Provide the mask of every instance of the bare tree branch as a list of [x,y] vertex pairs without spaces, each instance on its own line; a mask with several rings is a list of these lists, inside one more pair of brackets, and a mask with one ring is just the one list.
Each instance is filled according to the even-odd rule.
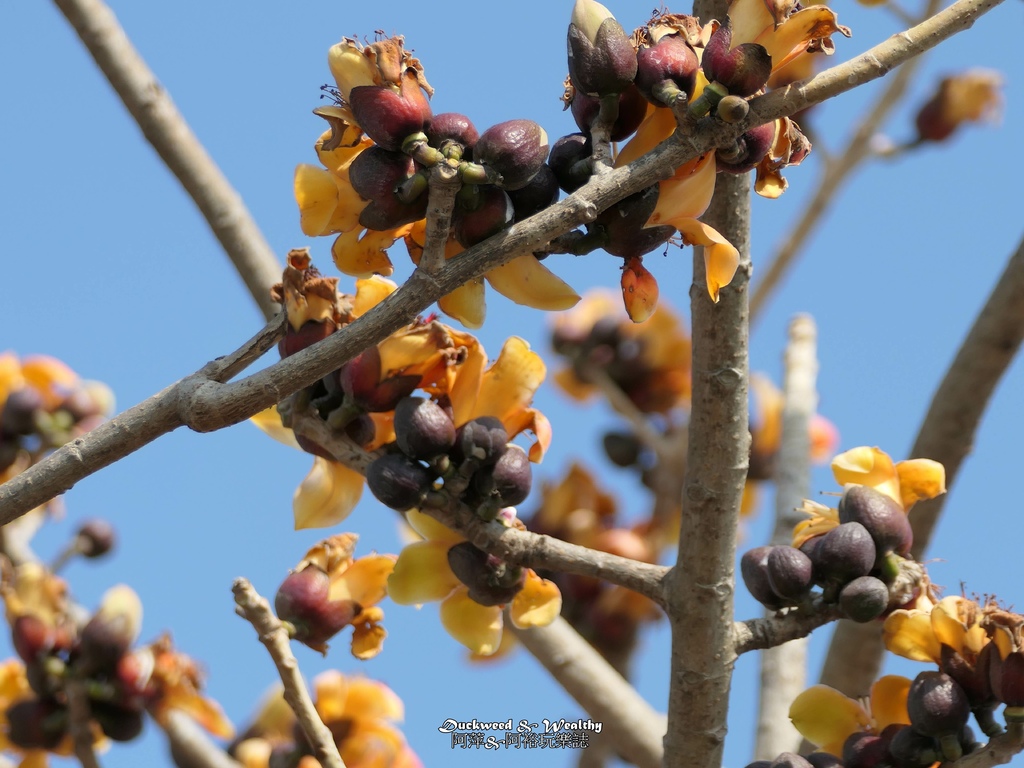
[[[994,390],[1020,348],[1024,337],[1024,243],[1022,239],[992,291],[936,391],[910,453],[910,458],[929,458],[944,464],[948,489],[952,489],[962,464],[973,445],[975,435]],[[875,623],[860,625],[845,621],[837,625],[820,680],[852,697],[865,694],[881,668],[884,651],[880,627]],[[923,557],[949,493],[916,504],[909,515],[914,531],[913,557],[919,560]]]
[[12,520],[73,486],[77,481],[183,424],[197,431],[213,431],[242,421],[330,373],[368,345],[380,342],[448,292],[517,256],[537,250],[554,238],[594,218],[597,212],[665,177],[674,168],[716,146],[732,141],[749,128],[840,94],[880,76],[959,31],[969,28],[978,16],[997,6],[1003,0],[960,0],[927,21],[869,50],[864,54],[807,80],[752,100],[748,120],[731,125],[706,117],[690,136],[675,135],[630,165],[593,177],[591,182],[564,200],[453,258],[435,277],[418,271],[397,291],[361,318],[327,339],[240,381],[225,384],[198,376],[188,378],[150,399],[152,420],[138,421],[139,405],[60,450],[0,487],[0,524]]
[[240,197],[205,150],[175,106],[169,95],[129,40],[113,13],[101,0],[53,0],[74,28],[91,55],[151,144],[194,201],[237,270],[264,316],[269,319],[281,308],[271,300],[268,288],[280,279],[281,266]]
[[[810,425],[817,408],[816,380],[818,369],[816,350],[816,325],[810,316],[798,315],[790,323],[788,344],[785,355],[784,400],[781,443],[776,472],[775,526],[771,539],[772,545],[790,544],[794,525],[804,517],[796,510],[810,494]],[[803,638],[764,650],[761,657],[761,680],[758,719],[754,758],[772,760],[783,752],[797,752],[802,739],[788,718],[789,705],[805,687],[807,672],[807,641]]]
[[279,619],[273,614],[266,599],[259,595],[248,580],[241,578],[235,580],[232,588],[239,613],[253,626],[277,667],[284,687],[284,698],[294,713],[317,759],[324,768],[345,768],[331,732],[320,718],[304,682],[295,657],[291,650],[289,636]]
[[[805,637],[815,630],[839,617],[837,606],[816,602],[809,608],[799,608],[782,615],[777,615],[737,622],[734,626],[735,646],[735,654],[740,655],[751,651],[773,648],[795,639]],[[784,705],[787,711],[791,700]]]
[[603,723],[602,735],[607,733],[621,756],[641,768],[661,768],[663,751],[664,716],[656,712],[617,671],[560,616],[550,626],[527,629],[512,628],[517,637],[594,720]]
[[236,761],[209,739],[195,721],[181,711],[172,709],[168,711],[160,724],[167,736],[172,759],[178,768],[242,768],[241,764]]
[[723,234],[740,252],[739,268],[731,284],[721,291],[720,303],[713,305],[707,293],[702,249],[695,249],[691,297],[693,378],[687,464],[678,559],[667,580],[667,602],[672,631],[668,726],[665,742],[665,768],[718,768],[722,763],[732,671],[735,664],[733,606],[735,580],[736,532],[749,458],[750,436],[748,428],[748,340],[747,291],[751,272],[749,230],[750,214],[750,177],[723,174],[718,177],[715,194],[704,220]]
[[994,737],[982,748],[947,765],[951,768],[990,768],[994,766],[1009,763],[1015,755],[1019,754],[1024,748],[1024,724],[1018,723],[1008,723],[1006,732]]

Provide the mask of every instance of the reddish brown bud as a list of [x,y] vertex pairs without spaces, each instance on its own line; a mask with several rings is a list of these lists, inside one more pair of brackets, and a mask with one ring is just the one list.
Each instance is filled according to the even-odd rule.
[[[951,735],[957,736],[969,718],[970,708],[967,698],[960,686],[950,677],[944,673],[936,671],[927,671],[918,674],[910,686],[907,699],[907,710],[912,726],[918,733],[935,738]],[[946,754],[947,759],[954,760],[960,756],[954,757]]]
[[874,540],[879,556],[893,551],[902,556],[909,554],[913,541],[913,533],[908,518],[901,505],[888,496],[868,486],[860,485],[852,485],[845,490],[839,502],[837,510],[840,522],[857,522],[863,525]]
[[367,485],[375,497],[383,504],[398,511],[405,511],[420,504],[423,493],[429,490],[434,479],[434,474],[425,467],[414,460],[402,454],[385,454],[372,461],[367,469],[366,477]]
[[141,709],[130,706],[124,706],[116,703],[96,700],[90,700],[90,706],[92,717],[99,725],[105,736],[115,741],[126,742],[133,740],[141,734],[144,726],[144,715]]
[[462,542],[451,547],[448,552],[448,563],[456,577],[467,586],[470,598],[481,605],[488,606],[502,605],[509,603],[522,588],[525,578],[525,572],[520,568],[496,559],[479,549],[469,542]]
[[474,161],[501,176],[500,186],[508,191],[524,187],[543,164],[548,154],[548,138],[543,128],[531,120],[517,119],[498,124],[486,130],[480,137],[474,149]]
[[34,662],[51,651],[54,647],[55,633],[43,620],[32,614],[24,614],[16,618],[11,627],[13,644],[16,652],[26,664]]
[[[646,116],[647,108],[647,101],[637,87],[631,84],[618,96],[618,112],[611,129],[610,141],[623,141],[635,132]],[[601,102],[599,98],[580,92],[575,92],[571,104],[571,112],[578,127],[585,132],[590,132],[594,122],[599,115]]]
[[811,560],[803,553],[796,549],[788,546],[778,546],[771,549],[766,562],[768,579],[773,592],[788,603],[797,603],[807,597],[813,584]]
[[504,190],[492,185],[481,185],[473,195],[461,195],[453,216],[454,234],[457,241],[466,248],[483,241],[511,225],[514,218],[514,210],[510,197]]
[[647,100],[659,107],[669,103],[675,89],[681,92],[689,98],[693,96],[699,64],[697,56],[693,49],[681,35],[665,35],[653,46],[641,48],[637,53],[638,66],[635,84]]
[[750,594],[759,602],[770,610],[779,610],[784,606],[784,602],[773,590],[768,576],[767,563],[770,554],[774,547],[770,546],[763,546],[749,550],[742,555],[740,564],[742,579]]
[[358,86],[350,89],[349,104],[356,121],[370,139],[386,150],[399,151],[403,142],[408,136],[422,131],[431,116],[429,104],[418,83],[415,72],[408,70],[402,76],[401,92],[397,93],[388,86]]
[[449,415],[434,401],[421,397],[407,397],[400,401],[395,409],[394,424],[397,444],[402,451],[411,458],[428,461],[448,452],[455,443],[455,428]]
[[720,149],[716,151],[716,164],[719,171],[737,174],[745,173],[755,168],[768,152],[774,139],[775,124],[770,122],[753,129],[741,135],[731,147]]
[[495,417],[485,416],[469,421],[457,430],[456,442],[452,454],[453,461],[458,464],[471,460],[481,466],[493,465],[507,449],[508,435],[501,421]]
[[311,320],[306,322],[296,331],[290,324],[286,325],[285,335],[278,343],[278,350],[281,357],[285,358],[298,352],[331,335],[338,328],[332,320],[322,322]]
[[513,208],[515,221],[521,221],[545,209],[557,201],[559,194],[559,183],[554,173],[549,166],[545,164],[540,169],[524,187],[508,192]]
[[108,521],[100,519],[91,519],[80,526],[76,535],[76,549],[84,558],[98,558],[110,552],[116,544],[116,531]]
[[295,639],[317,649],[322,648],[325,642],[350,623],[361,610],[359,605],[350,600],[329,600],[330,579],[322,569],[310,563],[303,570],[290,573],[282,583],[275,597],[275,610],[279,618],[292,624],[295,628]]
[[724,86],[730,94],[744,97],[753,95],[764,87],[771,73],[772,64],[771,57],[763,46],[753,43],[744,43],[731,49],[732,32],[730,26],[722,25],[712,35],[705,47],[702,59],[702,67],[709,82],[717,82]]
[[566,193],[571,193],[586,183],[592,174],[592,165],[589,159],[592,153],[592,149],[590,137],[582,133],[575,133],[559,138],[552,147],[548,163],[558,180],[559,185]]
[[629,37],[607,8],[593,0],[576,0],[568,33],[568,62],[570,78],[577,90],[583,93],[600,96],[621,93],[634,79],[637,69],[636,55]]
[[479,137],[479,133],[468,117],[459,113],[449,112],[436,115],[430,120],[429,126],[425,129],[429,145],[438,149],[443,152],[450,151],[452,144],[462,148],[460,158],[464,160],[472,160],[474,147]]
[[6,716],[8,727],[7,736],[14,745],[23,749],[53,749],[60,743],[67,731],[69,723],[66,709],[52,699],[27,699],[16,702],[7,709]]

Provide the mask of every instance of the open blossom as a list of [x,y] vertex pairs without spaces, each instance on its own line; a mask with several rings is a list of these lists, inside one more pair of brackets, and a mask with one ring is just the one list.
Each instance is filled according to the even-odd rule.
[[467,586],[453,570],[452,551],[457,549],[461,563],[467,563],[473,555],[465,538],[417,510],[407,512],[408,523],[424,539],[405,546],[388,581],[388,594],[397,603],[409,605],[440,601],[441,622],[449,634],[476,654],[487,656],[496,652],[501,644],[504,606],[508,604],[510,618],[517,627],[546,626],[558,616],[561,608],[561,598],[558,588],[551,582],[541,578],[531,569],[522,569],[496,560],[483,553],[472,575],[479,577],[479,582]]
[[[849,450],[836,456],[831,463],[834,477],[841,486],[860,485],[873,488],[894,500],[907,513],[917,501],[933,498],[945,492],[945,471],[942,465],[930,459],[914,459],[895,462],[883,451],[876,447],[863,446]],[[838,514],[836,510],[813,501],[805,501],[803,510],[810,518],[795,526],[793,546],[798,548],[809,539],[825,533],[839,524]]]
[[910,725],[910,720],[907,711],[907,698],[912,681],[901,676],[889,675],[881,678],[872,685],[869,699],[860,701],[850,698],[829,686],[817,685],[802,692],[793,702],[789,711],[789,717],[796,729],[809,741],[823,751],[842,757],[844,743],[851,734],[862,732],[880,734],[888,725],[899,724]]

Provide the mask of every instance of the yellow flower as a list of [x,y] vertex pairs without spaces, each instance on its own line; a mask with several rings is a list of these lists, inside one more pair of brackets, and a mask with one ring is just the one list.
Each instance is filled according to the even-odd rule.
[[24,665],[18,659],[9,659],[0,663],[0,752],[19,755],[18,768],[45,768],[48,764],[47,754],[52,754],[68,757],[73,754],[73,744],[70,734],[65,734],[58,745],[51,750],[37,749],[25,749],[14,744],[10,737],[10,725],[7,718],[7,711],[12,705],[23,701],[35,699],[35,695],[29,686]]
[[[836,456],[832,462],[833,475],[841,486],[860,485],[871,487],[895,500],[907,513],[917,501],[933,498],[945,492],[945,471],[942,465],[930,459],[913,459],[894,463],[889,455],[877,447],[862,446],[847,451]],[[795,526],[793,546],[797,548],[809,539],[822,534],[839,524],[837,511],[811,501],[805,501],[803,511],[811,517]]]
[[894,724],[910,724],[906,702],[911,681],[903,677],[891,675],[881,678],[872,685],[869,699],[860,701],[848,697],[829,686],[817,685],[806,690],[793,701],[788,715],[798,731],[809,741],[823,751],[841,757],[843,744],[850,735],[859,732],[880,733],[888,726]]
[[[484,280],[496,291],[515,303],[547,311],[563,310],[574,306],[579,300],[579,295],[531,254],[525,254],[487,272],[483,276],[463,285],[439,300],[438,305],[444,313],[454,318],[469,329],[482,327],[486,312]],[[414,263],[419,264],[425,240],[425,220],[413,223],[405,236],[406,246]],[[452,259],[465,249],[452,237],[446,242],[445,259]]]
[[[495,597],[485,605],[470,597],[470,588],[456,576],[450,563],[449,551],[460,545],[468,544],[464,538],[421,512],[412,509],[407,515],[408,523],[425,539],[405,546],[388,581],[388,594],[396,603],[411,605],[440,601],[440,616],[443,625],[450,635],[478,655],[488,656],[496,652],[501,644],[503,624],[503,604],[494,592]],[[509,602],[509,616],[517,627],[547,626],[558,616],[561,608],[561,595],[553,583],[540,577],[531,569],[522,569],[521,586]],[[504,574],[516,579],[519,569],[492,559],[487,559],[488,572],[479,574],[483,580],[501,578]],[[509,584],[500,593],[507,594]]]
[[294,570],[300,571],[312,564],[326,573],[329,580],[328,600],[353,602],[359,609],[350,622],[353,627],[352,652],[355,657],[363,660],[372,658],[380,652],[387,633],[381,624],[384,617],[383,611],[377,605],[387,593],[387,580],[395,566],[396,556],[375,553],[355,559],[353,555],[358,536],[346,533],[336,535],[319,542],[310,549]]

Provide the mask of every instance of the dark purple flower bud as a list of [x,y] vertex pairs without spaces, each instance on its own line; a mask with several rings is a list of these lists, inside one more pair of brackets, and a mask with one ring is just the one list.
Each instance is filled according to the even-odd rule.
[[285,335],[278,343],[278,349],[280,356],[284,358],[292,355],[331,335],[337,328],[334,322],[329,320],[323,322],[311,320],[305,323],[296,331],[290,324],[286,325]]
[[[610,132],[610,141],[623,141],[635,132],[646,116],[647,108],[647,101],[636,87],[631,84],[619,95],[617,115]],[[592,127],[600,112],[600,99],[581,92],[576,92],[571,103],[571,112],[578,127],[584,132],[590,132]]]
[[41,619],[33,614],[23,614],[15,619],[11,626],[12,639],[15,650],[19,657],[28,664],[34,662],[51,651],[54,647],[55,639],[54,630]]
[[766,563],[769,582],[774,593],[787,602],[792,603],[800,602],[809,594],[813,584],[812,577],[812,562],[806,555],[793,547],[785,546],[777,546],[770,550]]
[[474,161],[501,176],[500,186],[506,190],[514,190],[525,186],[544,163],[548,153],[548,137],[543,128],[532,120],[516,119],[497,124],[486,130],[479,138],[474,149]]
[[113,702],[90,700],[90,709],[92,717],[99,725],[104,735],[114,741],[123,742],[132,741],[141,734],[144,724],[143,710],[135,707],[126,706]]
[[460,147],[459,159],[472,160],[473,156],[473,149],[479,137],[479,133],[468,117],[459,113],[450,112],[434,115],[425,131],[429,145],[445,152],[450,152],[453,147]]
[[605,452],[611,462],[621,467],[629,467],[634,466],[638,463],[641,453],[641,443],[634,434],[622,432],[609,432],[604,434],[602,441]]
[[30,434],[35,431],[35,414],[43,408],[43,401],[41,396],[35,389],[27,387],[9,392],[0,415],[0,433],[10,436],[22,436]]
[[740,563],[742,579],[750,594],[763,605],[770,610],[778,610],[783,607],[784,603],[772,589],[767,570],[767,563],[770,552],[775,548],[770,546],[763,546],[749,550],[742,555]]
[[852,485],[845,490],[838,504],[838,514],[841,522],[857,522],[862,524],[873,538],[879,555],[895,552],[901,556],[908,556],[913,542],[913,533],[907,515],[899,504],[888,496],[868,486]]
[[511,601],[522,588],[525,578],[525,572],[520,568],[504,562],[487,554],[469,542],[462,542],[450,548],[448,552],[448,561],[453,573],[467,587],[470,598],[484,606],[504,605]]
[[737,174],[745,173],[755,168],[768,152],[774,140],[775,130],[775,122],[769,122],[742,134],[731,147],[721,148],[716,151],[716,164],[719,171]]
[[675,227],[667,226],[644,227],[657,205],[659,193],[658,185],[654,184],[640,192],[623,199],[600,214],[596,220],[587,227],[592,231],[602,231],[607,239],[602,246],[608,253],[625,258],[635,258],[653,250],[668,241],[676,232]]
[[839,603],[840,609],[847,618],[855,622],[864,623],[877,619],[885,612],[889,601],[889,591],[886,585],[879,579],[869,576],[862,576],[851,581],[842,588],[839,597]]
[[546,163],[540,169],[525,186],[517,190],[509,191],[508,194],[513,206],[515,221],[521,221],[545,209],[557,201],[559,194],[559,183],[554,173]]
[[877,735],[866,732],[857,732],[850,735],[843,744],[842,753],[842,760],[846,768],[875,768],[886,762],[888,755],[887,743]]
[[480,466],[489,466],[495,463],[507,449],[508,435],[500,419],[490,416],[485,416],[469,421],[457,430],[456,441],[452,454],[452,459],[457,465],[469,460],[475,462]]
[[909,726],[902,726],[893,736],[889,744],[889,753],[896,765],[901,766],[928,766],[941,760],[936,750],[934,741],[931,737],[922,735]]
[[[907,710],[912,726],[918,733],[941,740],[942,751],[946,760],[957,760],[960,755],[948,754],[947,749],[952,752],[959,752],[958,736],[970,716],[970,706],[967,698],[960,686],[950,677],[944,673],[936,671],[927,671],[918,674],[911,684],[907,700]],[[947,736],[952,736],[952,742],[956,747],[947,746]]]
[[582,133],[576,133],[559,138],[552,147],[548,163],[558,180],[559,186],[567,193],[571,193],[586,183],[592,174],[592,165],[590,161],[592,150],[590,137]]
[[386,86],[358,86],[350,89],[349,104],[356,121],[369,138],[386,150],[399,151],[408,136],[422,132],[431,116],[430,106],[417,81],[416,73],[410,69],[403,74],[400,93]]
[[398,375],[381,382],[381,361],[379,349],[375,346],[367,349],[346,363],[338,372],[338,379],[341,390],[352,403],[370,412],[385,412],[393,410],[401,399],[409,395],[418,387],[420,379],[417,375]]
[[25,699],[12,704],[6,711],[8,737],[14,745],[23,749],[55,749],[67,732],[69,722],[67,710],[54,700],[47,699]]
[[989,663],[989,674],[991,687],[996,698],[1006,704],[1008,708],[1015,708],[1024,707],[1024,654],[1020,651],[1011,651],[1004,659],[994,643],[989,643],[985,649],[991,648],[988,659]]
[[428,461],[448,452],[455,443],[456,432],[450,416],[434,401],[421,397],[407,397],[400,401],[395,409],[394,424],[397,444],[402,451],[411,458]]
[[576,0],[568,33],[567,43],[569,72],[572,83],[582,93],[599,96],[621,93],[634,79],[637,69],[636,55],[629,37],[607,8],[593,0]]
[[116,544],[116,531],[108,521],[100,519],[94,519],[85,522],[78,528],[75,545],[78,553],[87,558],[98,558],[110,552]]
[[637,53],[638,68],[635,83],[647,100],[658,106],[671,105],[680,93],[685,94],[687,98],[691,98],[694,92],[699,61],[692,47],[680,35],[665,35],[653,46],[641,48]]
[[[361,212],[359,220],[361,225],[379,232],[421,219],[425,216],[427,203],[426,184],[412,187],[413,191],[420,190],[420,194],[408,194],[406,182],[416,174],[416,165],[412,158],[400,152],[388,151],[378,146],[368,148],[356,156],[349,168],[349,177],[354,190],[363,198],[371,201]],[[401,186],[405,196],[398,195]]]
[[519,445],[509,444],[506,450],[498,459],[491,470],[491,474],[496,492],[503,506],[515,506],[525,501],[531,489],[532,483],[532,470],[527,454]]
[[377,458],[368,466],[366,477],[367,485],[375,497],[383,504],[398,511],[405,511],[419,504],[424,493],[429,490],[435,477],[433,473],[421,464],[403,454],[387,454]]
[[476,192],[471,196],[468,187],[464,187],[459,196],[457,205],[453,215],[454,234],[457,241],[466,248],[476,245],[511,225],[514,219],[514,210],[510,196],[502,189],[490,184],[476,187]]
[[718,82],[728,90],[729,94],[744,97],[753,95],[764,87],[771,73],[772,64],[771,57],[763,46],[753,43],[743,43],[731,49],[732,32],[730,26],[722,25],[712,35],[705,47],[702,58],[702,67],[709,82]]
[[831,582],[835,584],[844,584],[870,572],[876,559],[876,553],[873,541],[864,526],[858,523],[845,523],[834,528],[823,535],[814,552],[814,561],[815,574],[820,583]]

